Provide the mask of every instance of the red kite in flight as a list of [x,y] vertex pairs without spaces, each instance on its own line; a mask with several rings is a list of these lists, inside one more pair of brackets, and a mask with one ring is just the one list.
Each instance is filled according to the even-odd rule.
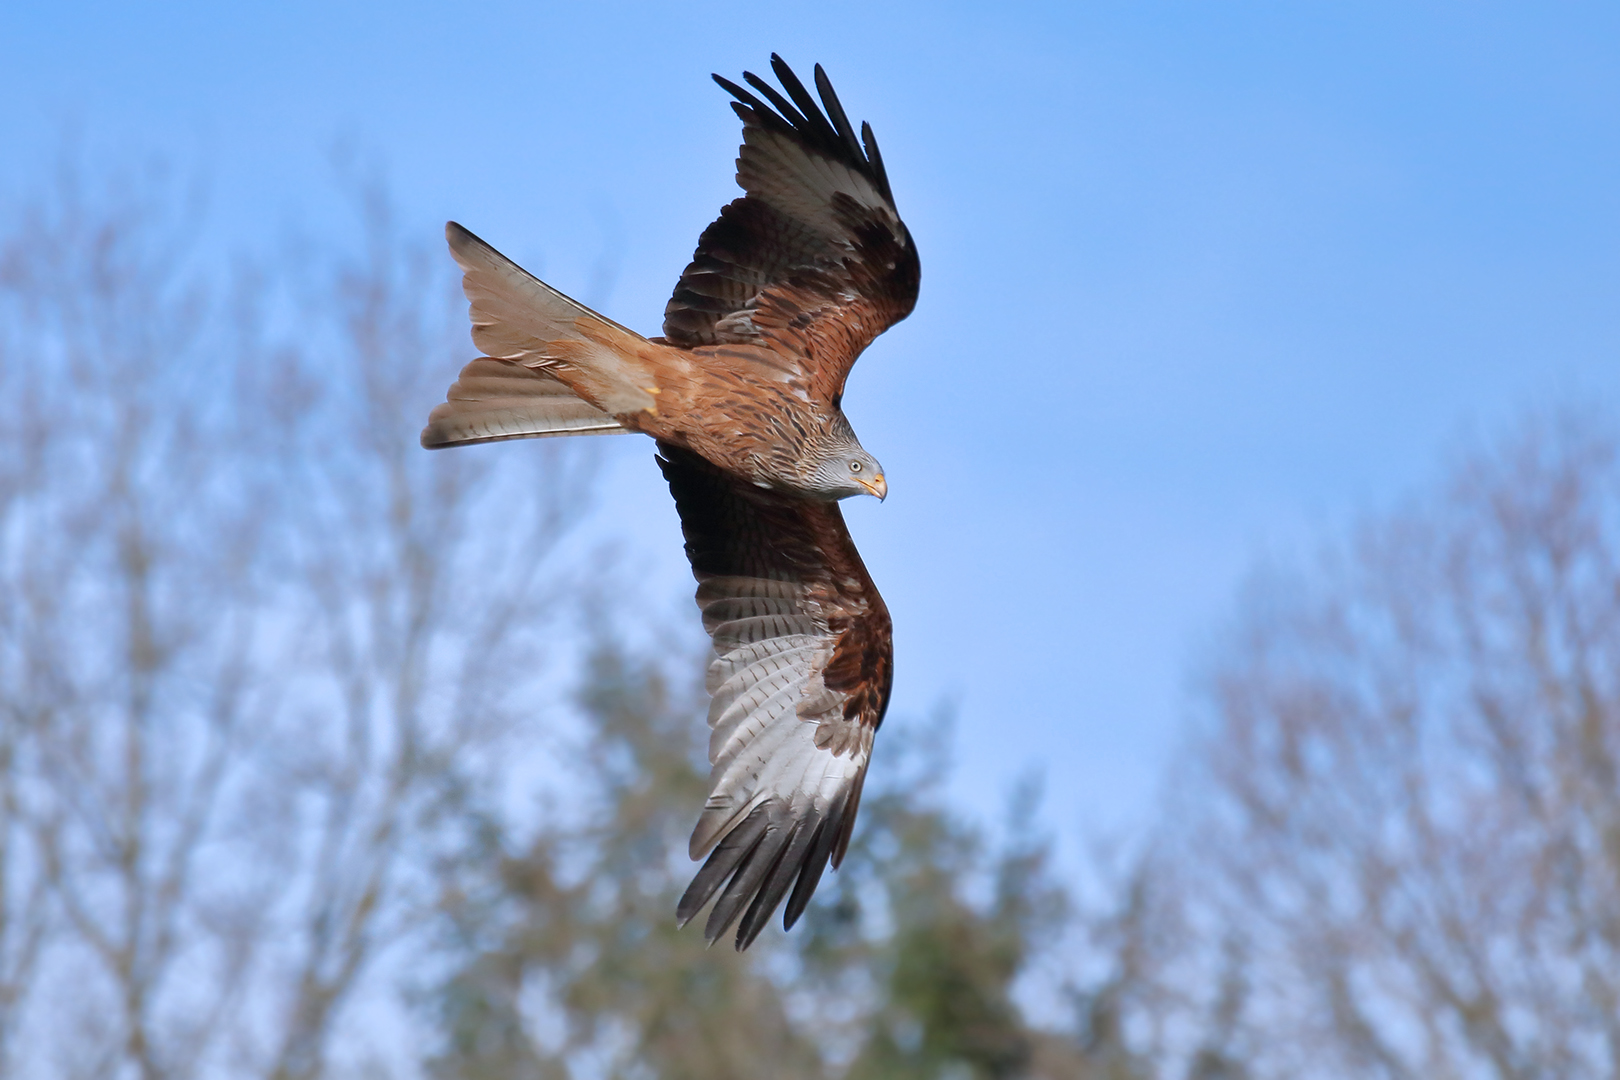
[[763,99],[716,74],[744,125],[736,179],[743,191],[705,231],[666,308],[662,338],[643,338],[545,285],[455,222],[446,226],[450,250],[464,272],[474,342],[485,355],[467,365],[421,435],[429,448],[514,438],[631,431],[655,437],[660,465],[675,499],[714,657],[709,665],[711,790],[689,844],[692,859],[707,858],[677,907],[682,926],[719,892],[704,932],[711,943],[741,915],[736,947],[747,948],[789,891],[783,926],[790,928],[802,913],[829,860],[836,869],[847,850],[872,744],[891,694],[891,619],[847,531],[837,500],[888,490],[880,464],[862,448],[840,406],[847,375],[866,345],[913,310],[921,277],[917,250],[896,209],[881,156],[868,124],[857,136],[821,67],[814,69],[820,104],[775,54],[771,65],[786,94],[749,72],[743,78]]

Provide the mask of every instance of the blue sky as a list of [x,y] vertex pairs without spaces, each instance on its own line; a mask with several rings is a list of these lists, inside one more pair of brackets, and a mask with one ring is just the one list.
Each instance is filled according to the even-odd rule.
[[[890,500],[845,504],[857,540],[896,617],[899,713],[959,703],[957,792],[973,808],[992,812],[1015,777],[1034,765],[1047,774],[1050,821],[1069,839],[1143,812],[1188,709],[1188,679],[1214,646],[1244,572],[1267,553],[1289,553],[1435,476],[1446,453],[1529,405],[1576,399],[1614,404],[1620,385],[1620,7],[1611,4],[1374,3],[742,4],[59,3],[0,6],[0,197],[37,185],[70,128],[98,155],[164,156],[208,179],[207,242],[223,247],[271,244],[288,227],[346,229],[331,148],[348,143],[387,171],[405,226],[433,243],[453,216],[563,289],[650,334],[701,229],[730,198],[738,126],[708,72],[764,71],[773,49],[803,71],[822,61],[852,116],[872,121],[925,268],[915,315],[876,343],[855,370],[845,408],[890,477]],[[643,439],[604,440],[612,463],[603,495],[660,610],[696,623],[675,520]],[[618,267],[611,292],[592,297],[605,251]]]

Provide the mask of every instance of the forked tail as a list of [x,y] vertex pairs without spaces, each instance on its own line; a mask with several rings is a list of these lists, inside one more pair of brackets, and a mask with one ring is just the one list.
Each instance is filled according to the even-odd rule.
[[451,221],[445,228],[451,252],[464,273],[464,291],[469,301],[473,343],[487,356],[469,363],[448,393],[448,400],[434,409],[421,436],[422,446],[433,448],[514,438],[619,432],[629,430],[614,417],[655,408],[657,392],[650,359],[658,346],[546,285],[460,225]]

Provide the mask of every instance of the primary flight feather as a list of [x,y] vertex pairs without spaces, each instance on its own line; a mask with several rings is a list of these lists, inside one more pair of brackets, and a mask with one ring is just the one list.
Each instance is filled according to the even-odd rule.
[[683,926],[713,899],[704,934],[712,942],[738,920],[737,947],[746,949],[786,897],[785,928],[798,920],[829,861],[836,869],[848,845],[873,741],[886,709],[893,678],[890,616],[852,542],[837,504],[844,497],[888,492],[882,468],[861,446],[840,407],[848,372],[866,345],[914,308],[921,273],[916,248],[896,209],[884,164],[868,124],[857,135],[819,64],[813,74],[819,102],[780,58],[771,56],[780,89],[748,72],[746,89],[716,75],[744,126],[736,179],[743,191],[705,231],[665,310],[663,337],[645,339],[545,285],[455,222],[445,229],[452,253],[463,271],[474,342],[485,355],[467,365],[421,435],[426,448],[526,437],[639,431],[657,439],[657,460],[675,499],[714,656],[708,669],[711,788],[690,842],[691,856],[706,860],[677,906]]

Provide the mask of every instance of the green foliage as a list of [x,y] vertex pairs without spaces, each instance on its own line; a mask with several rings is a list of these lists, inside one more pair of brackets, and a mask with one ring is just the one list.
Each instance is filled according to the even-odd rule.
[[752,958],[705,948],[701,934],[677,931],[673,918],[674,900],[684,886],[674,854],[684,848],[685,809],[702,804],[704,778],[693,765],[695,694],[674,701],[661,674],[605,649],[593,659],[581,703],[590,728],[577,764],[587,800],[575,816],[550,823],[523,853],[508,859],[476,917],[498,921],[501,932],[452,980],[443,1000],[449,1047],[436,1066],[440,1076],[468,1077],[569,1077],[581,1062],[592,1061],[611,1077],[721,1078],[758,1076],[761,1062],[771,1062],[772,1076],[819,1076],[817,1054],[788,1020],[780,996]]
[[[844,870],[850,894],[881,896],[891,931],[868,942],[864,961],[880,980],[863,1043],[848,1074],[852,1079],[956,1076],[994,1078],[1028,1075],[1035,1038],[1012,998],[1013,983],[1026,968],[1038,943],[1049,943],[1061,928],[1066,897],[1046,879],[1045,848],[1029,840],[1029,814],[1021,814],[1009,848],[987,859],[975,835],[942,809],[930,782],[943,770],[923,752],[924,764],[917,777],[886,792],[868,806],[864,837]],[[964,896],[975,877],[986,877],[993,895],[988,905],[973,905]]]
[[1012,997],[1037,948],[1062,933],[1067,898],[1048,878],[1045,846],[1031,835],[1029,794],[1004,849],[992,852],[943,806],[933,784],[942,768],[937,748],[885,731],[884,773],[898,782],[873,784],[845,867],[830,878],[795,933],[767,932],[748,953],[705,948],[701,933],[674,927],[673,908],[693,869],[685,855],[686,832],[707,788],[701,752],[703,698],[695,686],[682,693],[657,669],[604,645],[593,658],[580,701],[587,727],[577,754],[580,796],[571,813],[556,815],[521,852],[507,857],[485,893],[456,912],[465,961],[440,995],[446,1043],[433,1068],[443,1078],[702,1077],[998,1078],[1031,1075],[1037,1047],[1056,1040],[1031,1028]]

